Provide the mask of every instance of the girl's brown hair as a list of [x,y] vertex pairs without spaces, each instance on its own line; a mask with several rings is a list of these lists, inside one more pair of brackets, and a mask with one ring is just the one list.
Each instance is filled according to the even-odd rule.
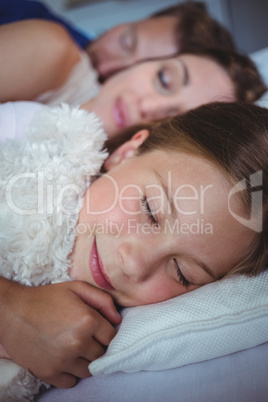
[[[149,127],[150,134],[148,138],[140,148],[138,152],[143,153],[155,149],[163,149],[170,152],[181,151],[199,156],[215,164],[230,179],[234,186],[238,183],[247,183],[246,188],[240,192],[242,202],[246,210],[248,218],[252,218],[252,214],[261,217],[262,231],[256,231],[253,243],[248,251],[247,257],[228,274],[239,273],[247,275],[255,275],[267,268],[268,230],[268,127],[268,110],[255,105],[234,103],[215,103],[202,106],[181,116],[171,118]],[[258,205],[258,211],[252,211],[252,195],[253,191],[261,191],[263,203]],[[262,182],[253,183],[256,174]]]

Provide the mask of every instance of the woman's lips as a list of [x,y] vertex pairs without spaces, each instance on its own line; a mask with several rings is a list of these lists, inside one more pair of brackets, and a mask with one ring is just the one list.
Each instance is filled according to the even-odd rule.
[[124,103],[121,98],[117,98],[113,109],[113,114],[114,120],[118,128],[123,129],[124,129],[130,126],[129,121],[128,111]]
[[110,283],[107,277],[103,271],[103,265],[101,260],[99,257],[97,247],[96,240],[94,237],[94,240],[90,255],[89,263],[89,267],[92,274],[94,280],[97,285],[106,290],[114,290],[113,286]]

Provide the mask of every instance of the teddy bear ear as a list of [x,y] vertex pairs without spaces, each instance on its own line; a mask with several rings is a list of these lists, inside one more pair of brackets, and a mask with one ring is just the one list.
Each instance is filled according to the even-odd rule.
[[127,141],[117,148],[106,160],[104,164],[104,167],[106,171],[108,171],[116,166],[122,162],[122,161],[135,155],[136,152],[140,145],[146,140],[149,135],[149,131],[147,129],[143,129],[134,134],[131,139]]
[[37,393],[38,390],[42,384],[41,380],[40,380],[35,377],[27,370],[19,366],[10,359],[0,359],[1,386],[0,395],[1,400],[5,401],[14,400],[21,400],[19,399],[23,394],[23,397],[30,398],[26,400],[31,400],[32,396]]

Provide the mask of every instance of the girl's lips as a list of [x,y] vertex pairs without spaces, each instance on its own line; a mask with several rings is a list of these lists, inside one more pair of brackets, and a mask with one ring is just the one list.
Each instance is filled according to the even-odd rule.
[[129,121],[128,111],[124,103],[121,98],[117,98],[113,109],[113,114],[114,120],[119,129],[124,129],[130,126]]
[[99,258],[96,241],[95,237],[94,240],[90,255],[89,263],[89,267],[92,274],[94,280],[97,285],[106,290],[114,290],[113,286],[110,283],[108,277],[104,274],[103,269],[103,265],[101,259]]

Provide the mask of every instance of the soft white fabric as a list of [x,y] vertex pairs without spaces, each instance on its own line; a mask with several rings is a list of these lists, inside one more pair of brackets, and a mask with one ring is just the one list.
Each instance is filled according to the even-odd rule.
[[268,341],[268,270],[253,279],[237,275],[202,287],[194,291],[162,303],[126,309],[123,313],[123,320],[118,333],[109,346],[106,354],[88,366],[93,375],[110,373],[119,371],[132,372],[143,370],[160,370],[173,368],[218,357],[255,346]]
[[[84,194],[90,183],[91,177],[97,174],[107,154],[102,149],[106,136],[97,117],[77,108],[71,110],[68,105],[55,108],[46,107],[35,115],[27,130],[26,140],[19,142],[8,140],[3,143],[0,149],[0,276],[31,286],[70,280],[68,269],[70,265],[70,256],[75,240],[75,228]],[[37,379],[25,369],[19,367],[4,359],[0,359],[0,401],[32,401],[42,382]]]
[[21,140],[25,135],[25,133],[36,112],[46,107],[41,104],[35,102],[25,101],[19,101],[17,102],[9,102],[0,104],[0,143],[7,139]]
[[98,77],[97,73],[92,66],[89,58],[86,52],[81,52],[80,55],[81,59],[79,63],[77,63],[71,72],[65,84],[58,89],[48,91],[37,97],[35,101],[43,103],[52,106],[58,105],[62,102],[68,103],[71,106],[78,106],[93,98],[98,94],[100,85],[98,81]]

